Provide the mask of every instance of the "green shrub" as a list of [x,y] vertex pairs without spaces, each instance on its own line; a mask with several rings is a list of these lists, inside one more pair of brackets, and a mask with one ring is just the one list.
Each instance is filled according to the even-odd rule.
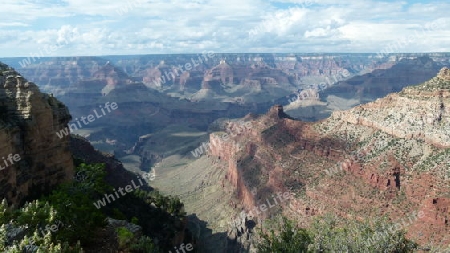
[[372,222],[366,221],[346,220],[342,222],[337,217],[328,215],[315,220],[311,227],[311,231],[313,235],[313,242],[308,248],[314,252],[365,252],[382,253],[389,252],[402,253],[413,252],[418,245],[406,239],[404,231],[400,230],[391,232],[388,230],[389,224],[386,219],[378,219]]
[[79,241],[72,246],[65,240],[56,241],[55,237],[57,232],[47,232],[44,237],[41,231],[45,228],[46,225],[57,223],[56,217],[58,212],[50,206],[49,203],[36,200],[30,203],[26,203],[21,209],[15,211],[8,224],[14,228],[27,227],[26,234],[21,240],[12,242],[12,244],[7,245],[6,232],[7,230],[5,224],[0,225],[0,252],[6,252],[10,253],[14,252],[25,252],[33,247],[35,248],[36,252],[63,253],[78,253],[83,252]]
[[[32,247],[41,252],[48,252],[77,253],[82,252],[81,245],[86,246],[93,243],[99,229],[105,226],[107,216],[128,220],[142,227],[144,236],[138,240],[133,239],[133,234],[125,228],[117,230],[118,242],[122,248],[126,247],[133,252],[140,252],[144,253],[166,251],[173,247],[172,243],[174,236],[183,231],[184,227],[183,222],[185,218],[184,206],[178,197],[164,196],[157,192],[149,192],[139,189],[134,191],[99,209],[92,203],[104,197],[105,193],[111,192],[113,188],[104,181],[105,175],[104,164],[96,164],[88,165],[77,160],[76,176],[74,181],[61,185],[49,195],[25,204],[20,209],[14,210],[4,200],[0,204],[0,252],[25,252]],[[26,228],[24,238],[12,243],[7,244],[6,231],[6,224],[15,228]],[[57,225],[57,230],[46,232],[44,236],[41,232],[47,226]],[[153,245],[153,240],[158,240],[158,246]],[[153,207],[151,203],[156,203],[157,207]]]
[[378,219],[372,222],[367,222],[340,220],[336,217],[328,215],[315,219],[309,230],[295,227],[292,222],[283,217],[280,225],[275,226],[276,230],[269,228],[269,232],[261,233],[261,241],[257,248],[259,253],[290,253],[309,252],[313,253],[318,252],[340,252],[357,253],[361,252],[380,253],[404,253],[413,252],[417,248],[417,244],[407,239],[403,230],[388,232],[389,224],[386,219]]
[[117,208],[113,208],[113,213],[112,218],[119,220],[126,220],[126,216]]
[[131,223],[135,224],[139,224],[139,219],[136,217],[132,217],[131,222]]
[[116,229],[117,237],[120,249],[124,249],[133,241],[134,237],[133,233],[126,228],[125,227],[121,227]]
[[142,236],[138,241],[130,246],[130,250],[133,252],[138,253],[159,253],[160,251],[157,246],[155,246],[152,239],[146,236]]
[[272,253],[276,252],[291,253],[296,253],[307,252],[308,246],[311,242],[311,238],[307,230],[300,228],[294,227],[293,222],[283,217],[281,225],[277,226],[278,231],[276,231],[272,228],[267,232],[260,231],[260,235],[262,239],[262,241],[257,247],[259,253]]
[[102,227],[106,224],[105,221],[106,216],[98,209],[93,205],[93,201],[100,198],[110,187],[105,183],[103,179],[105,175],[103,164],[95,164],[91,165],[81,164],[76,170],[77,172],[82,171],[87,173],[88,177],[84,180],[62,185],[58,190],[53,191],[51,195],[45,198],[47,202],[52,203],[52,208],[57,210],[56,219],[62,222],[67,229],[62,230],[57,233],[56,239],[65,239],[74,244],[78,239],[87,244],[92,241],[97,228]]
[[11,209],[11,207],[10,209],[7,202],[4,198],[0,204],[0,224],[4,224],[9,222],[13,217],[13,213]]

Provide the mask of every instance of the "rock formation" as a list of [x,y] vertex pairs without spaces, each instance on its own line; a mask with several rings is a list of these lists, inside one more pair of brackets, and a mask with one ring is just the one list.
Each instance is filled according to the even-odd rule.
[[[450,145],[449,110],[450,102],[448,69],[441,70],[438,76],[422,84],[408,87],[399,92],[365,105],[358,106],[350,110],[336,112],[328,119],[315,123],[300,122],[285,117],[282,106],[275,106],[265,115],[251,118],[251,125],[242,134],[227,139],[219,138],[217,133],[210,134],[211,149],[210,154],[227,162],[225,180],[230,182],[240,204],[248,211],[272,194],[288,191],[297,197],[281,205],[283,214],[293,218],[306,227],[315,215],[331,212],[347,219],[367,219],[385,214],[395,223],[405,216],[422,211],[425,215],[402,225],[407,232],[407,236],[422,245],[432,242],[436,245],[449,244],[443,236],[450,233],[449,185],[450,175],[448,152]],[[229,238],[237,241],[238,235],[248,233],[240,223],[229,229]],[[263,219],[271,215],[270,210],[255,217]],[[231,123],[225,131],[231,134],[233,127]],[[251,193],[254,188],[258,189],[255,195]]]
[[[5,65],[0,64],[0,150],[2,159],[0,163],[3,166],[7,160],[8,166],[0,171],[0,179],[1,185],[0,194],[1,198],[6,198],[10,203],[17,204],[48,191],[56,185],[73,178],[73,163],[71,153],[69,149],[69,136],[64,136],[60,139],[56,133],[65,128],[71,119],[68,108],[51,95],[41,93],[36,85],[20,76],[17,72]],[[7,159],[11,155],[20,157],[19,161],[12,164]]]
[[211,69],[206,71],[205,74],[204,78],[204,82],[208,82],[208,84],[204,84],[207,85],[212,81],[216,80],[220,80],[221,85],[222,84],[233,84],[233,69],[224,61],[226,60],[221,60],[219,65],[216,66]]
[[438,77],[446,81],[450,81],[450,69],[446,67],[442,69],[441,70],[438,75]]

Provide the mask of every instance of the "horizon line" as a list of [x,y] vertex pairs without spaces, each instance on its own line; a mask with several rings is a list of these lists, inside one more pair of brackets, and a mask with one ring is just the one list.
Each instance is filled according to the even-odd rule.
[[[359,53],[351,52],[312,52],[308,53],[304,52],[296,52],[272,53],[268,52],[264,53],[260,52],[233,53],[221,52],[215,52],[211,50],[209,52],[219,55],[227,54],[242,55],[247,54],[258,55],[342,55],[346,54],[351,55],[368,55],[372,54],[376,55],[380,52],[357,52]],[[148,56],[171,55],[202,55],[202,51],[198,53],[162,53],[140,54],[131,54],[93,55],[83,55],[63,56],[65,55],[57,56],[49,56],[39,57],[39,60],[44,59],[61,58],[90,57],[108,57],[131,56]],[[433,52],[404,52],[388,53],[384,53],[385,57],[390,55],[394,55],[409,54],[409,55],[416,54],[416,55],[423,54],[450,54],[450,51],[437,51]],[[27,58],[33,56],[0,56],[0,59],[6,59]]]

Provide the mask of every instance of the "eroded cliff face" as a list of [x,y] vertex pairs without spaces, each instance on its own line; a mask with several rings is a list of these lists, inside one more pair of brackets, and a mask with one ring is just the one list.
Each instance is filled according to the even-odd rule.
[[[70,108],[74,119],[88,115],[106,102],[117,102],[120,108],[112,114],[86,126],[82,134],[92,141],[107,142],[107,138],[120,142],[120,148],[110,146],[104,150],[115,149],[122,153],[131,148],[140,136],[158,131],[172,124],[191,126],[203,130],[216,119],[222,117],[241,117],[250,112],[263,113],[274,104],[285,104],[292,100],[295,90],[308,84],[324,82],[328,85],[374,69],[384,69],[398,63],[399,59],[374,58],[367,54],[331,55],[308,54],[214,54],[214,56],[180,55],[117,56],[106,59],[98,57],[68,57],[43,59],[39,63],[27,65],[21,69],[28,79],[37,83],[41,89],[54,94]],[[303,99],[291,104],[293,108],[284,107],[291,116],[312,121],[327,117],[336,109],[352,106],[368,100],[359,98],[359,91],[365,94],[371,93],[377,87],[387,87],[382,76],[369,82],[371,86],[366,89],[360,88],[366,84],[356,85],[346,84],[334,94],[318,93],[311,89],[305,89],[300,93]],[[402,77],[407,76],[409,80],[417,79],[416,75],[407,71],[402,71]],[[349,98],[339,95],[349,90],[355,94]],[[448,59],[449,55],[443,54],[435,57],[442,60]],[[404,87],[392,77],[388,82],[397,83],[396,87]],[[425,78],[420,73],[419,78]],[[431,73],[428,68],[426,74]],[[384,71],[379,72],[381,76]]]
[[[17,204],[49,190],[59,183],[69,180],[73,177],[73,161],[69,146],[69,136],[58,137],[56,133],[66,127],[71,117],[66,106],[50,95],[41,93],[35,83],[29,82],[8,66],[0,64],[0,155],[1,159],[0,164],[5,168],[0,171],[0,197],[7,199],[9,203]],[[13,157],[12,162],[7,157]]]
[[[43,60],[38,64],[24,64],[23,59],[20,65],[12,61],[24,76],[38,84],[44,90],[51,91],[56,95],[61,95],[70,91],[83,91],[84,81],[97,77],[105,87],[107,81],[109,88],[114,88],[116,80],[123,81],[122,73],[126,73],[130,80],[140,82],[151,88],[169,87],[174,84],[179,86],[179,90],[207,88],[220,88],[220,84],[236,85],[240,84],[253,86],[266,85],[270,87],[274,85],[287,84],[296,86],[321,82],[332,83],[345,80],[353,76],[371,72],[375,70],[387,69],[398,64],[402,59],[409,60],[420,56],[423,54],[398,54],[383,58],[379,58],[366,54],[213,54],[209,55],[151,55],[131,57],[110,57],[106,59],[98,57],[72,57],[50,58]],[[113,73],[118,75],[95,75],[99,71],[104,73],[104,67],[109,61],[121,70]],[[441,62],[448,62],[449,54],[429,54],[433,60]],[[416,76],[410,74],[412,81]],[[342,76],[345,71],[348,75]]]
[[[283,109],[278,105],[265,115],[258,117],[248,117],[252,125],[243,134],[226,139],[211,135],[211,155],[217,156],[228,161],[226,180],[230,181],[238,199],[245,209],[249,210],[264,203],[273,193],[290,191],[296,198],[280,205],[283,214],[298,220],[300,224],[307,226],[314,216],[330,212],[349,219],[368,219],[386,215],[408,232],[408,236],[422,245],[442,245],[450,243],[446,237],[450,232],[450,167],[449,152],[450,124],[448,115],[450,82],[449,69],[442,69],[438,76],[423,84],[406,88],[400,92],[348,111],[336,112],[328,119],[315,123],[305,123],[284,117]],[[256,218],[262,218],[278,213],[273,209],[262,213]],[[424,214],[405,222],[401,218],[419,213]],[[231,133],[233,125],[228,125],[224,131]]]
[[436,146],[450,148],[450,86],[448,68],[443,68],[436,77],[422,84],[405,88],[402,92],[388,95],[387,97],[376,101],[353,109],[347,112],[334,112],[332,118],[341,118],[348,123],[363,125],[379,129],[398,138],[419,139]]

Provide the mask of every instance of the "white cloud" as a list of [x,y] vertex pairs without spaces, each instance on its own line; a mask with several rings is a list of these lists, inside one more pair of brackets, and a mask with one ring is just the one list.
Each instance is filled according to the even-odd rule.
[[52,54],[59,55],[144,54],[159,53],[196,53],[206,49],[220,52],[377,52],[388,44],[409,36],[431,22],[441,19],[442,25],[428,32],[420,38],[404,47],[405,51],[428,51],[445,49],[449,52],[450,30],[446,10],[450,9],[449,3],[417,4],[410,5],[402,1],[385,2],[366,0],[359,1],[355,0],[342,2],[338,0],[279,0],[275,1],[253,0],[193,0],[131,0],[121,1],[99,0],[65,0],[61,2],[36,0],[26,0],[19,3],[5,3],[0,13],[5,21],[0,27],[9,29],[0,31],[0,43],[4,49],[2,56],[27,56],[42,46],[59,44],[63,43],[63,47]]
[[0,23],[0,27],[25,27],[29,26],[28,24],[21,22],[10,22],[8,23]]

